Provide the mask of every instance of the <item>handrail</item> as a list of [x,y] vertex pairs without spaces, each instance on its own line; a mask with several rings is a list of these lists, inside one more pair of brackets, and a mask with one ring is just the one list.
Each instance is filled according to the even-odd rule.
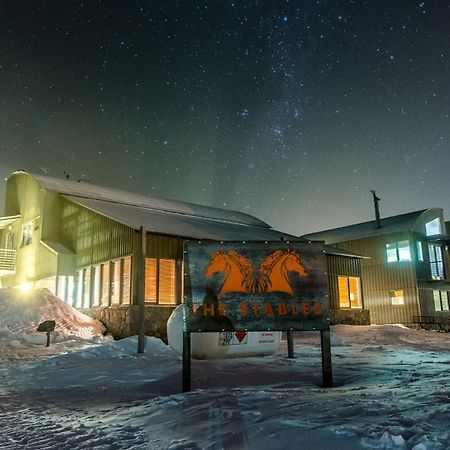
[[10,249],[0,249],[0,269],[3,270],[9,270],[14,272],[15,271],[16,261],[16,250]]

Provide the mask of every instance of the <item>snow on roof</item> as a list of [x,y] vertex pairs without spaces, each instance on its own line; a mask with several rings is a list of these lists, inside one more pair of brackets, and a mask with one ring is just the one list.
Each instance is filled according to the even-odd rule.
[[197,239],[228,240],[280,240],[281,237],[294,238],[293,236],[264,227],[253,226],[240,223],[233,223],[188,215],[171,213],[163,211],[157,211],[140,206],[118,204],[106,201],[65,195],[66,198],[76,203],[138,230],[142,226],[149,232],[151,232]]
[[[271,228],[268,224],[257,218],[244,213],[184,202],[152,197],[144,195],[95,185],[88,182],[77,182],[65,179],[61,179],[40,175],[28,174],[36,180],[43,189],[82,198],[112,202],[121,205],[126,205],[145,208],[148,210],[152,210],[190,216],[224,221],[232,223],[238,223],[267,228]],[[24,172],[14,172],[17,173],[26,173]]]
[[303,235],[302,237],[308,239],[313,239],[324,240],[327,244],[331,244],[359,239],[398,232],[404,231],[413,230],[416,223],[420,216],[428,209],[403,214],[381,219],[381,228],[377,228],[374,220],[342,227]]
[[4,229],[5,227],[9,225],[20,217],[20,215],[14,215],[16,216],[1,217],[0,220],[0,230]]
[[75,253],[62,244],[58,242],[47,240],[41,240],[41,243],[48,248],[53,252],[57,254],[61,254],[74,255]]

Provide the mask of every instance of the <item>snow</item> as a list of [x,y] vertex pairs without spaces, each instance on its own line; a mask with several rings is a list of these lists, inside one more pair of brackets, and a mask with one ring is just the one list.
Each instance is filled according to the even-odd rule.
[[[181,394],[181,358],[157,338],[147,338],[145,354],[137,354],[137,337],[115,341],[105,338],[99,325],[67,307],[67,316],[77,318],[61,326],[59,338],[49,346],[29,342],[27,335],[34,335],[36,322],[43,319],[63,320],[66,308],[47,292],[32,294],[25,308],[17,293],[0,289],[0,448],[9,450],[22,449],[169,449],[173,450],[204,449],[400,449],[429,450],[450,448],[450,354],[449,350],[450,334],[433,331],[413,330],[397,325],[356,327],[341,325],[332,327],[333,388],[322,388],[320,345],[320,334],[313,332],[295,333],[295,359],[287,358],[286,341],[282,341],[279,352],[273,356],[247,358],[192,361],[192,392]],[[74,324],[80,324],[84,330],[89,322],[91,336],[77,330]],[[59,309],[61,316],[47,315],[48,310],[55,314]]]

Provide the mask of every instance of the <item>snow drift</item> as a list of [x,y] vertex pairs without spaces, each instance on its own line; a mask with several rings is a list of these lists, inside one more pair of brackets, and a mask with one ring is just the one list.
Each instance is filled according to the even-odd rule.
[[38,325],[45,320],[56,320],[56,325],[52,340],[63,340],[69,338],[79,338],[89,340],[96,336],[100,336],[105,332],[105,328],[100,322],[89,317],[66,304],[46,289],[24,292],[14,289],[0,289],[0,338],[9,338],[11,345],[17,345],[23,341],[29,343],[44,343],[46,334],[36,332]]

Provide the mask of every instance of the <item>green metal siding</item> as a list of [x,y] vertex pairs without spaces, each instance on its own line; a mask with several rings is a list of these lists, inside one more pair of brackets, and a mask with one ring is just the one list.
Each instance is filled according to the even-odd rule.
[[[419,314],[419,302],[417,290],[416,267],[413,239],[412,233],[404,232],[379,236],[335,244],[340,247],[365,256],[369,255],[370,259],[362,260],[362,278],[364,301],[365,307],[370,310],[371,322],[375,324],[400,323],[411,326],[413,315]],[[412,261],[407,261],[388,263],[386,257],[386,244],[409,239],[412,256]],[[390,290],[404,290],[404,305],[391,305]]]
[[61,200],[61,209],[60,242],[62,243],[76,254],[75,263],[78,268],[89,266],[121,257],[133,254],[133,234],[134,230],[109,218],[105,217],[63,198]]
[[[358,258],[353,258],[334,255],[327,255],[327,267],[330,298],[330,309],[339,309],[338,278],[339,276],[354,277],[361,278],[361,260]],[[364,299],[362,305],[364,306]]]

